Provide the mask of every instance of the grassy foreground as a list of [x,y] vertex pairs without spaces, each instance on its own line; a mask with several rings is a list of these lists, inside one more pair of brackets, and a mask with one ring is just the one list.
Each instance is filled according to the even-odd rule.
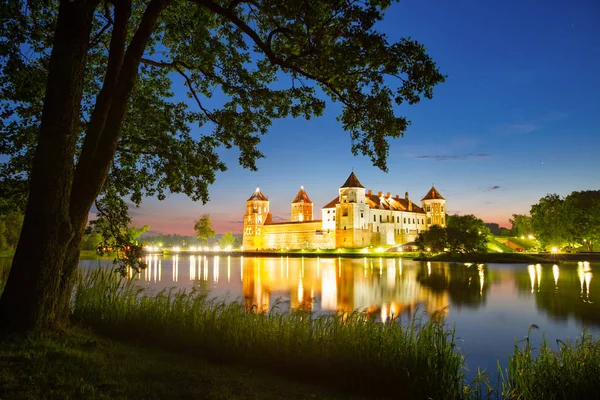
[[300,383],[247,367],[222,365],[208,362],[198,358],[141,345],[125,344],[98,336],[85,329],[77,328],[67,333],[55,333],[35,338],[15,339],[0,343],[0,400],[23,399],[283,399],[337,399],[346,397],[312,385]]
[[151,296],[100,268],[91,272],[80,281],[74,300],[73,319],[106,335],[122,339],[135,338],[158,347],[179,351],[205,359],[256,366],[305,381],[318,383],[350,393],[393,397],[401,389],[405,398],[461,398],[465,397],[463,358],[456,350],[453,332],[435,321],[421,322],[415,319],[406,327],[395,322],[379,323],[358,312],[316,317],[307,312],[301,311],[259,313],[236,302],[210,301],[196,292],[188,293],[167,291]]
[[164,292],[152,297],[102,269],[81,277],[73,304],[73,316],[76,326],[71,332],[51,333],[41,337],[0,341],[0,399],[80,399],[129,398],[258,399],[349,398],[458,399],[498,398],[517,399],[596,399],[600,388],[600,343],[585,331],[576,343],[562,343],[552,346],[545,342],[536,350],[528,340],[516,344],[497,387],[490,388],[484,374],[472,383],[464,383],[464,360],[455,347],[453,332],[439,322],[406,321],[408,326],[395,323],[378,323],[359,313],[316,318],[304,311],[259,313],[238,303],[213,302],[195,293]]

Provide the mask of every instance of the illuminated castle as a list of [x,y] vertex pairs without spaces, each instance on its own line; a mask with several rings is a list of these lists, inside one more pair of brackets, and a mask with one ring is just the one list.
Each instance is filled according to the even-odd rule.
[[313,204],[302,186],[291,204],[291,217],[289,222],[274,223],[269,208],[269,200],[258,188],[246,202],[246,211],[244,217],[243,245],[246,250],[275,249],[310,249],[359,248],[371,246],[389,246],[400,245],[414,241],[418,234],[433,225],[445,226],[445,200],[433,186],[421,201],[421,207],[409,200],[408,191],[402,199],[397,195],[393,197],[388,193],[367,191],[353,172],[339,189],[338,196],[321,209],[322,220],[313,220]]

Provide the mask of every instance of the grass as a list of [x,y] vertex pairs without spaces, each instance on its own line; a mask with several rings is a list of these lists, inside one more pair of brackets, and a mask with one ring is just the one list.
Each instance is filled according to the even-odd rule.
[[81,277],[74,300],[73,316],[75,320],[104,334],[124,339],[135,338],[157,346],[196,355],[204,359],[258,366],[287,376],[322,384],[352,393],[394,396],[400,388],[407,398],[463,398],[465,394],[463,357],[456,350],[453,332],[434,320],[423,322],[417,319],[410,320],[407,327],[395,322],[381,324],[358,312],[315,317],[308,312],[300,311],[260,313],[237,302],[211,301],[196,293],[165,291],[152,296],[99,268]]
[[[514,353],[509,357],[507,369],[502,374],[502,394],[505,398],[522,399],[597,399],[600,386],[600,342],[595,340],[585,329],[580,337],[574,342],[564,342],[557,340],[557,350],[552,349],[544,336],[539,349],[535,349],[530,342],[528,333],[524,346],[520,347],[515,343]],[[532,325],[531,329],[538,326]]]
[[492,237],[489,237],[489,242],[488,240],[487,247],[489,252],[510,253],[514,252],[514,250],[509,247],[505,244],[500,241],[496,240]]
[[464,383],[464,360],[455,347],[453,331],[433,318],[423,322],[415,318],[403,325],[396,322],[378,323],[359,312],[317,317],[306,311],[285,312],[275,309],[265,314],[236,302],[210,301],[196,293],[165,291],[152,296],[105,270],[99,269],[81,276],[73,302],[74,329],[69,332],[55,332],[36,337],[14,338],[0,343],[0,399],[75,398],[98,399],[152,398],[253,399],[349,398],[359,396],[417,399],[425,398],[462,399],[494,398],[527,399],[596,398],[600,385],[600,344],[586,330],[576,342],[558,342],[552,347],[544,338],[539,349],[533,346],[528,335],[524,342],[516,343],[507,365],[496,388],[491,388],[485,375],[481,374],[471,383]]
[[196,357],[169,352],[148,346],[126,344],[100,337],[85,329],[76,328],[66,334],[50,333],[43,336],[14,339],[0,343],[0,398],[4,400],[21,399],[279,399],[338,399],[347,397],[325,389],[268,374],[255,368],[222,365],[208,362]]

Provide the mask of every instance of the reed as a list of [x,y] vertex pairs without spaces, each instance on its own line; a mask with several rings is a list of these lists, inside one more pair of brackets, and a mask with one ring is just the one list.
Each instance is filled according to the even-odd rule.
[[327,384],[355,393],[397,396],[400,392],[403,398],[439,398],[452,399],[471,397],[470,386],[464,386],[464,359],[455,346],[454,330],[432,319],[424,321],[415,317],[404,325],[394,321],[380,324],[361,312],[316,316],[308,311],[282,311],[276,306],[267,313],[258,312],[255,307],[247,308],[239,302],[228,302],[224,300],[210,300],[196,292],[187,293],[170,289],[151,295],[102,268],[81,274],[73,302],[73,316],[77,321],[102,332],[143,341],[155,346],[175,348],[206,359],[248,364],[269,369],[277,373]]
[[557,349],[552,349],[544,335],[539,349],[533,347],[530,338],[530,331],[538,326],[532,325],[522,346],[515,344],[514,353],[510,355],[507,368],[503,371],[499,368],[502,378],[502,394],[504,398],[519,399],[597,399],[600,386],[600,343],[586,330],[573,342],[556,340]]

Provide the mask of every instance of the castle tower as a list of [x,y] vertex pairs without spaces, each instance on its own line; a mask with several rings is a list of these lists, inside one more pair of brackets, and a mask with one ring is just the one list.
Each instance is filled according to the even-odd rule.
[[246,211],[244,215],[244,220],[243,243],[244,249],[251,250],[264,248],[264,229],[262,228],[270,214],[269,211],[269,200],[257,187],[255,191],[252,195],[246,202]]
[[445,205],[446,201],[440,194],[433,185],[430,190],[422,200],[422,206],[423,210],[427,213],[427,221],[426,225],[428,229],[431,225],[438,225],[445,228],[446,218],[446,209]]
[[366,202],[365,189],[353,172],[352,172],[344,184],[339,189],[339,204],[336,205],[336,247],[341,248],[351,248],[364,247],[370,245],[370,236],[368,233],[369,208]]
[[313,220],[313,204],[307,195],[302,185],[299,191],[294,199],[291,204],[291,222],[304,222]]

